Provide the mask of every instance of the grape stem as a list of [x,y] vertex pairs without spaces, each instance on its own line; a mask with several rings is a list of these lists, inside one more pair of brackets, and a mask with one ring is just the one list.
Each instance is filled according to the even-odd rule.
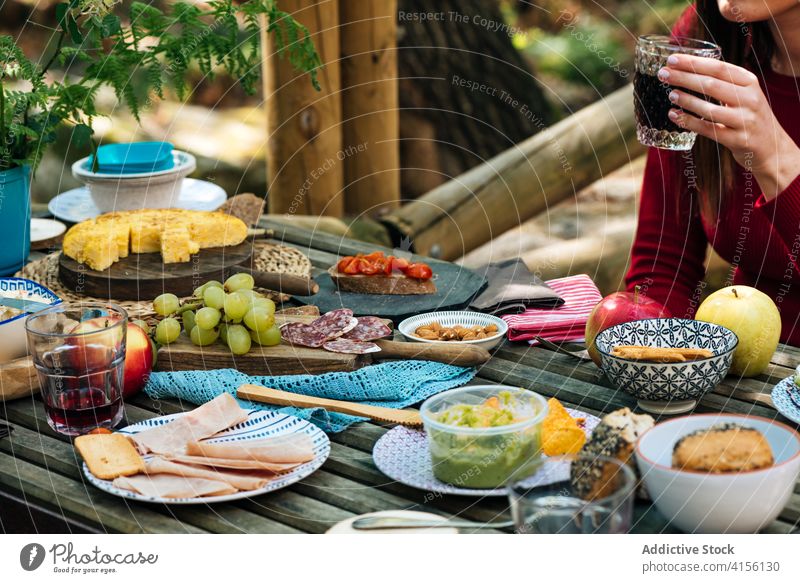
[[185,304],[175,311],[173,315],[179,315],[187,311],[195,310],[203,306],[203,302],[198,302],[194,303],[189,303]]

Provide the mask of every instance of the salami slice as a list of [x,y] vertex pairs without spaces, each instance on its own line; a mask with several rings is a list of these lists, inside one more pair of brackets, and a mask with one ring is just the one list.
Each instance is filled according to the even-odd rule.
[[324,349],[332,352],[350,354],[365,354],[375,352],[379,352],[380,348],[375,344],[371,342],[362,342],[343,338],[339,338],[324,343],[323,346]]
[[308,325],[327,339],[335,339],[352,329],[353,312],[349,309],[343,308],[328,312],[314,321]]
[[327,339],[324,334],[317,330],[311,325],[294,322],[283,324],[280,329],[282,338],[291,344],[313,348],[318,348],[322,346]]
[[358,318],[358,324],[350,331],[343,335],[343,338],[359,341],[373,341],[391,335],[391,330],[380,318],[373,316],[364,316]]

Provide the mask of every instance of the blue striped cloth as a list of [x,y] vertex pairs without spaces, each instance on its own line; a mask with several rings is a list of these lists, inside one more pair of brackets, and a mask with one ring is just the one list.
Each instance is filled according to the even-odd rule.
[[[476,375],[475,369],[425,361],[408,360],[381,363],[350,372],[335,372],[316,375],[250,376],[232,369],[224,369],[204,371],[160,372],[151,374],[144,391],[150,397],[155,399],[174,398],[200,406],[226,391],[235,397],[238,386],[249,383],[300,394],[399,409],[421,401],[437,393],[466,384]],[[315,409],[300,409],[293,407],[280,407],[239,400],[243,407],[278,411],[308,420],[330,434],[339,432],[363,418]]]

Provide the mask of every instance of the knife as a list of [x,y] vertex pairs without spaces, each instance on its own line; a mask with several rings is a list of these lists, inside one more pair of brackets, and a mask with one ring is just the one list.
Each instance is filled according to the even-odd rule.
[[50,304],[31,300],[15,298],[0,297],[0,306],[4,306],[20,310],[26,313],[33,313],[49,307],[52,305]]

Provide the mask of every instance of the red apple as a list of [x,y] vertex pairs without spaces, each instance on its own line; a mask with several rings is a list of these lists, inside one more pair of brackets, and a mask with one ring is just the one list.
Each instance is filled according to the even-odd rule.
[[110,316],[90,319],[78,323],[69,333],[74,335],[68,338],[70,366],[86,373],[108,369],[115,353],[125,343],[125,329],[121,326],[112,327],[119,322],[119,317]]
[[638,286],[634,292],[615,292],[604,298],[595,306],[587,321],[585,336],[587,348],[590,356],[598,367],[601,363],[600,355],[597,350],[594,343],[596,337],[602,330],[621,323],[648,318],[664,318],[672,316],[662,304],[639,293]]
[[123,399],[128,399],[138,393],[144,386],[153,367],[154,361],[154,353],[150,337],[136,324],[128,323],[127,344],[124,369]]

